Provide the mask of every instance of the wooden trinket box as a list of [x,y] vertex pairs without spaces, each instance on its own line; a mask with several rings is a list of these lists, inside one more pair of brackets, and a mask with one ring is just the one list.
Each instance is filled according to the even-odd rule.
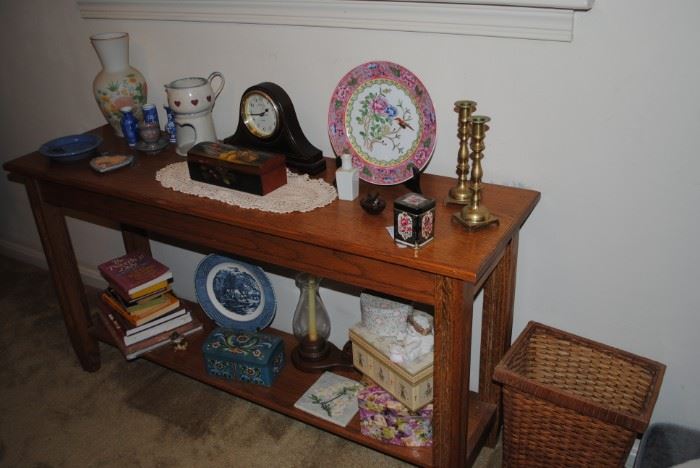
[[282,339],[277,336],[254,332],[221,328],[217,328],[209,334],[202,347],[206,369],[210,375],[230,380],[237,380],[265,386],[271,386],[280,373],[285,363],[284,345]]
[[287,183],[287,176],[284,155],[234,146],[221,143],[209,142],[202,142],[192,147],[187,154],[187,160],[188,168],[191,179],[198,181],[258,195],[265,195]]
[[407,364],[399,365],[388,358],[390,338],[377,336],[370,332],[360,325],[350,327],[349,334],[353,349],[353,365],[359,370],[392,395],[410,410],[414,411],[432,402],[433,398],[433,358],[432,354]]
[[360,427],[362,434],[390,444],[411,447],[419,447],[432,446],[432,427],[433,405],[429,404],[418,411],[411,411],[404,405],[383,389],[375,384],[362,389],[358,395],[358,403],[360,418]]

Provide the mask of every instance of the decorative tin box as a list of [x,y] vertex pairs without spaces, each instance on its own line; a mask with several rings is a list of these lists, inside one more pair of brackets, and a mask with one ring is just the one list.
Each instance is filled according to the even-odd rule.
[[420,247],[433,240],[434,234],[435,208],[435,200],[416,193],[410,192],[398,198],[394,202],[394,238],[397,243],[413,247]]
[[223,328],[216,328],[206,339],[202,347],[207,371],[210,375],[230,380],[237,380],[267,386],[271,386],[280,373],[285,364],[284,345],[280,337],[261,333]]
[[349,334],[353,347],[353,363],[355,367],[387,391],[411,410],[414,411],[432,402],[433,398],[433,352],[429,353],[409,363],[397,364],[389,359],[390,346],[395,341],[390,337],[382,337],[372,333],[364,327],[359,324],[350,328]]
[[212,142],[202,142],[192,147],[188,152],[187,161],[190,177],[194,180],[259,195],[264,195],[287,183],[285,160],[284,155],[255,150]]
[[374,385],[362,389],[358,395],[358,402],[360,417],[360,426],[362,434],[382,441],[391,444],[412,447],[423,447],[432,445],[432,426],[433,404],[428,405],[416,412],[412,412],[379,386]]

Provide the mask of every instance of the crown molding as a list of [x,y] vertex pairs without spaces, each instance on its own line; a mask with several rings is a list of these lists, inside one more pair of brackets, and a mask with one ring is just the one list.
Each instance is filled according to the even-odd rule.
[[593,6],[595,0],[373,0],[376,1],[410,1],[420,3],[442,3],[461,4],[484,5],[516,6],[527,7],[534,7],[577,10],[590,10]]
[[559,41],[573,40],[574,11],[591,9],[594,0],[442,0],[404,1],[369,0],[78,0],[78,7],[82,18],[95,19],[215,22],[379,30],[482,36]]

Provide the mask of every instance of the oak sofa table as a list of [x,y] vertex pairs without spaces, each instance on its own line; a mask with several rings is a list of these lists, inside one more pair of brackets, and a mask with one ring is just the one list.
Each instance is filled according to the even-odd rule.
[[[537,191],[486,184],[483,194],[486,205],[500,218],[500,224],[478,232],[467,232],[450,218],[459,207],[437,204],[434,242],[418,250],[397,247],[384,228],[392,223],[391,201],[407,190],[404,186],[378,187],[361,184],[361,198],[370,190],[379,190],[390,206],[377,217],[364,212],[357,202],[338,201],[306,213],[276,214],[240,208],[167,189],[154,179],[157,171],[166,165],[184,160],[171,147],[156,156],[139,156],[135,165],[106,175],[91,170],[86,159],[72,164],[56,164],[35,152],[3,164],[11,179],[25,185],[73,348],[84,370],[95,371],[100,367],[99,341],[111,343],[109,335],[92,319],[65,219],[66,215],[121,228],[126,251],[149,249],[149,236],[237,256],[256,262],[310,273],[357,287],[383,292],[433,307],[435,322],[434,381],[434,440],[432,448],[408,448],[385,444],[361,434],[357,415],[346,428],[334,425],[295,408],[294,403],[317,378],[287,365],[273,388],[209,378],[204,369],[201,345],[212,325],[195,305],[196,312],[206,323],[206,331],[192,336],[187,353],[165,347],[147,354],[144,358],[230,393],[416,465],[454,468],[471,464],[484,443],[493,444],[498,428],[499,387],[492,382],[493,368],[510,346],[519,230],[540,199]],[[476,294],[484,288],[481,339],[479,393],[469,391],[473,304]],[[455,179],[423,174],[421,184],[425,195],[442,201]],[[91,131],[105,139],[100,149],[124,153],[129,150],[107,125]],[[270,329],[284,337],[287,354],[295,346],[294,336]],[[332,184],[334,172],[331,168],[319,176]]]

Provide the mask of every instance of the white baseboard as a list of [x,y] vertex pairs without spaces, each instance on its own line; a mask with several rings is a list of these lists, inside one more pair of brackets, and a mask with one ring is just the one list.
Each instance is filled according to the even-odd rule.
[[[48,270],[48,265],[43,251],[35,248],[29,247],[2,239],[0,239],[0,254],[44,269]],[[82,279],[85,285],[101,288],[105,287],[106,283],[96,268],[94,268],[78,264],[79,271]]]
[[636,439],[625,463],[624,467],[627,468],[633,468],[635,463],[639,448],[640,444],[640,439]]

